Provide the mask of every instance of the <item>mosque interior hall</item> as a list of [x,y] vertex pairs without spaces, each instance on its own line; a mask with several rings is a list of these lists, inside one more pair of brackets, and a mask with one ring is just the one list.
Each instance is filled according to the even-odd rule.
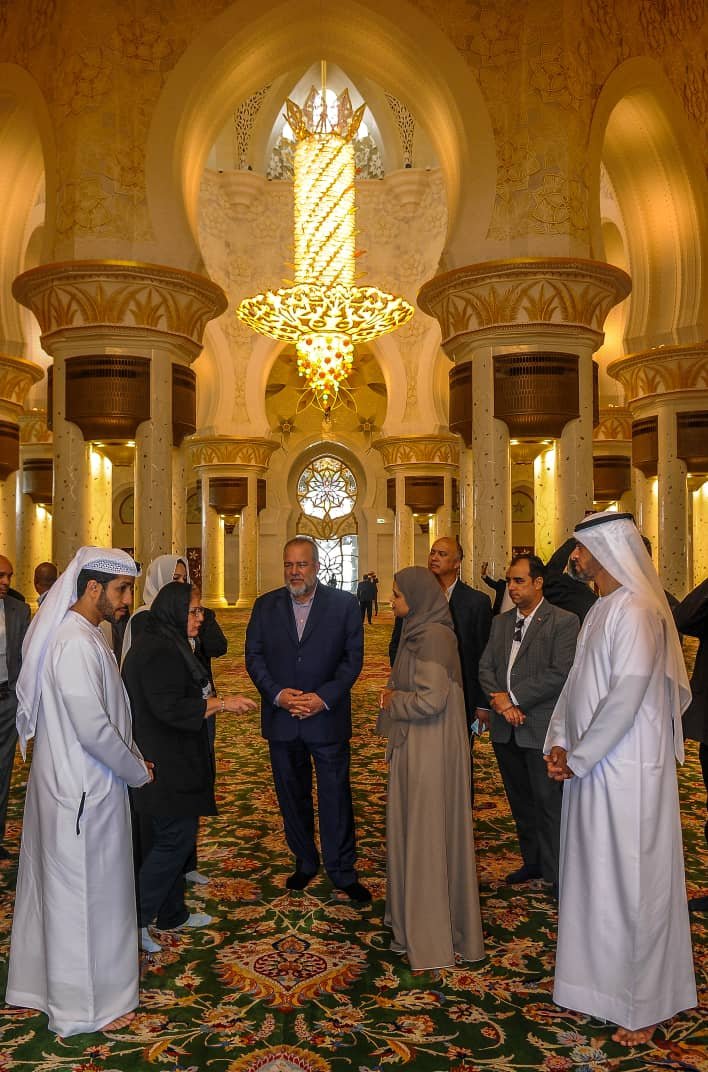
[[[283,544],[298,534],[317,541],[321,580],[353,593],[365,573],[378,577],[379,615],[365,626],[365,671],[355,688],[352,774],[362,873],[379,903],[385,898],[385,747],[373,734],[379,692],[387,679],[392,577],[405,566],[425,565],[435,539],[459,538],[462,580],[488,594],[481,577],[503,578],[513,553],[534,552],[546,562],[589,511],[633,513],[665,589],[681,601],[708,573],[708,0],[129,0],[0,0],[0,553],[14,565],[12,584],[35,610],[34,567],[50,561],[62,571],[82,545],[123,548],[144,567],[162,554],[184,554],[204,605],[216,610],[230,641],[229,656],[214,662],[218,688],[255,693],[243,666],[244,627],[256,597],[283,584]],[[538,883],[521,891],[502,888],[516,839],[489,739],[474,744],[479,797],[473,817],[488,957],[479,971],[447,971],[439,985],[420,981],[390,952],[380,912],[363,917],[319,879],[295,901],[282,889],[289,864],[257,717],[218,730],[218,816],[206,823],[199,851],[212,884],[190,893],[217,922],[203,935],[173,937],[161,959],[141,962],[141,1007],[133,1028],[114,1038],[55,1039],[34,1012],[0,1009],[0,1070],[215,1069],[219,1072],[377,1072],[404,1067],[421,1072],[605,1069],[646,1072],[646,1054],[612,1049],[599,1026],[551,1004],[556,908]],[[705,1070],[706,917],[692,925],[702,1008],[684,1013],[658,1035],[650,1067]],[[694,741],[679,777],[689,898],[706,890],[703,792]],[[16,861],[0,866],[0,984],[9,942]],[[8,841],[18,855],[27,767],[16,761]]]
[[0,172],[4,206],[0,260],[0,543],[15,567],[14,586],[33,600],[32,568],[43,559],[64,567],[78,546],[92,544],[130,548],[141,563],[185,548],[207,606],[248,608],[257,594],[281,583],[281,545],[297,532],[317,539],[325,572],[346,589],[371,570],[387,594],[396,569],[425,562],[429,545],[440,534],[460,535],[464,579],[480,587],[481,568],[501,577],[513,551],[532,548],[546,560],[591,508],[630,510],[648,539],[663,584],[680,599],[708,570],[708,353],[706,339],[706,10],[702,0],[563,0],[557,4],[412,0],[264,3],[161,4],[34,0],[0,7]]

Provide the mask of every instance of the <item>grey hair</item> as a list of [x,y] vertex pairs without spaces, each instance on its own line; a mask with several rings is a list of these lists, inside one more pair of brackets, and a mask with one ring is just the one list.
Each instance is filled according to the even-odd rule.
[[289,547],[295,544],[306,544],[311,546],[314,564],[320,565],[319,550],[316,542],[312,537],[305,535],[301,536],[297,536],[287,541],[283,549],[284,555]]

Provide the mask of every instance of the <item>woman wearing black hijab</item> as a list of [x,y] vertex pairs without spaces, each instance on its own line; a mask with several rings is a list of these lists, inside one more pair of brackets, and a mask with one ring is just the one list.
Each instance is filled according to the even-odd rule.
[[132,795],[133,807],[139,818],[142,858],[138,874],[138,909],[141,947],[148,952],[158,952],[161,947],[150,935],[147,927],[155,920],[159,930],[206,926],[212,919],[203,913],[190,914],[184,902],[185,882],[183,868],[195,845],[199,816],[217,814],[214,795],[215,763],[207,722],[217,711],[240,714],[256,707],[256,703],[242,696],[214,697],[205,669],[192,648],[204,618],[197,588],[180,582],[169,582],[159,591],[152,604],[140,644],[131,646],[123,665],[123,675],[131,704],[135,739],[155,766],[155,780],[147,793],[137,791]]

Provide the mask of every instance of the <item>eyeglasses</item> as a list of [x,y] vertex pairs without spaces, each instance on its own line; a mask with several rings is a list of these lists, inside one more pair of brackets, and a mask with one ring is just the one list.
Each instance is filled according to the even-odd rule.
[[197,606],[189,609],[188,614],[196,617],[197,615],[205,616],[205,608],[201,606]]

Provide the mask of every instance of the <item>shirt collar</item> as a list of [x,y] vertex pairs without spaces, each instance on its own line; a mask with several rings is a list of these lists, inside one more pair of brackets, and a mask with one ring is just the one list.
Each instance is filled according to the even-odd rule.
[[523,625],[529,622],[540,609],[544,601],[545,597],[543,596],[541,600],[528,615],[524,616],[521,614],[517,607],[515,623],[519,625],[519,621]]

